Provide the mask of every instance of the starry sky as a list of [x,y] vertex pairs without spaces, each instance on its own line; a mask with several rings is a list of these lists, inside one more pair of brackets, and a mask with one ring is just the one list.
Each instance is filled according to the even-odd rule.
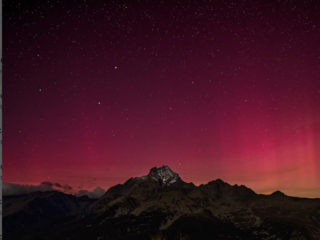
[[225,1],[211,0],[129,0],[108,1],[90,0],[49,1],[5,0],[3,10],[3,182],[19,185],[38,186],[46,184],[74,194],[81,191],[105,190],[132,177],[146,175],[152,167],[167,165],[185,181],[200,185],[219,178],[231,184],[246,185],[258,193],[269,194],[278,189],[291,196],[320,197],[320,2],[310,0],[301,1],[281,0],[270,1],[236,0]]

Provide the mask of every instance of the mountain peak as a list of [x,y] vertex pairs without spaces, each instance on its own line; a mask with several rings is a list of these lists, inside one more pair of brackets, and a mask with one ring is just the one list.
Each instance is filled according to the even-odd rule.
[[178,180],[180,179],[179,175],[171,170],[168,166],[164,165],[163,167],[157,168],[155,167],[151,169],[148,175],[148,177],[158,182],[162,186],[168,186],[174,183]]
[[158,168],[156,167],[151,168],[150,171],[150,172],[153,171],[167,171],[174,172],[166,165],[164,165]]
[[286,196],[284,193],[278,190],[274,192],[270,195],[273,196]]

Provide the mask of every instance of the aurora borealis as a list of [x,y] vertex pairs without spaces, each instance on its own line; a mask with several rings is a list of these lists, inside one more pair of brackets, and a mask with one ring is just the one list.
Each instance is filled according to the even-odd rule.
[[151,1],[147,0],[117,1],[31,1],[4,1],[3,14],[3,183],[38,185],[43,181],[71,186],[67,191],[73,193],[83,190],[91,191],[97,187],[105,189],[134,177],[146,175],[152,167],[167,165],[185,181],[198,185],[219,178],[231,184],[245,185],[258,193],[270,193],[278,189],[291,196],[320,197],[320,5],[318,1],[189,1]]

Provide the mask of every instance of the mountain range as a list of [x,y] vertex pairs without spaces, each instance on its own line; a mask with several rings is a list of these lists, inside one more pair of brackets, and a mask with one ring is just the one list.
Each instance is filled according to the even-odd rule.
[[148,175],[129,179],[123,184],[119,184],[110,188],[103,196],[97,199],[91,199],[87,196],[79,197],[56,191],[44,192],[34,192],[22,196],[3,196],[3,233],[4,239],[35,240],[72,239],[112,240],[119,239],[136,240],[213,239],[306,239],[320,239],[320,199],[314,199],[290,197],[278,191],[268,195],[257,194],[245,186],[231,185],[219,179],[199,186],[185,182],[166,165],[159,168],[152,168]]

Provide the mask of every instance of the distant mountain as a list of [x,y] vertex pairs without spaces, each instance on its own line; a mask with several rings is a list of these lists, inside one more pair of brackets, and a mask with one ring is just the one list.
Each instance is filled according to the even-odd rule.
[[79,198],[59,192],[35,193],[17,197],[4,197],[3,207],[4,219],[4,233],[5,239],[43,239],[47,240],[56,239],[131,239],[167,239],[290,239],[320,239],[320,199],[313,199],[289,197],[278,191],[270,195],[261,195],[244,186],[231,185],[219,179],[199,186],[185,182],[167,166],[152,168],[148,175],[130,179],[123,184],[119,184],[109,189],[103,196],[96,200],[83,197]]
[[86,196],[78,198],[72,195],[65,194],[61,192],[57,191],[39,192],[40,191],[18,196],[3,196],[3,223],[4,229],[9,231],[17,229],[22,228],[31,224],[48,219],[60,217],[64,217],[74,215],[79,213],[87,208],[94,200]]

